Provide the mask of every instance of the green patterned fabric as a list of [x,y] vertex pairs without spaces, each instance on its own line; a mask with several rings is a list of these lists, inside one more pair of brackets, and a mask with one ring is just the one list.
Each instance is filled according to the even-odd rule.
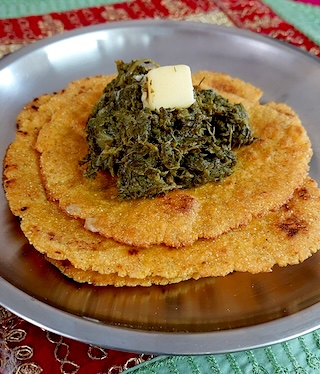
[[210,355],[188,356],[161,356],[126,371],[125,374],[212,374],[313,374],[320,374],[320,330],[317,331],[295,339],[263,348],[241,352],[226,354]]
[[277,14],[282,18],[288,22],[306,35],[317,44],[320,44],[320,6],[316,6],[310,5],[288,0],[263,0],[263,2],[271,8]]
[[111,4],[116,3],[124,2],[126,0],[0,0],[0,19],[9,18],[15,18],[23,16],[36,15],[48,13],[53,12],[61,12],[73,9],[77,9],[87,7]]

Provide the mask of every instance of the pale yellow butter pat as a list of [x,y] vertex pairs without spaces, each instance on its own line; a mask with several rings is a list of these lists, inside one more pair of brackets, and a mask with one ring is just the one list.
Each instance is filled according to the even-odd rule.
[[147,96],[144,100],[144,106],[148,107],[152,110],[158,109],[162,107],[165,108],[173,108],[177,109],[190,107],[195,101],[193,90],[192,80],[190,67],[186,65],[175,65],[171,66],[164,66],[150,70],[147,75]]

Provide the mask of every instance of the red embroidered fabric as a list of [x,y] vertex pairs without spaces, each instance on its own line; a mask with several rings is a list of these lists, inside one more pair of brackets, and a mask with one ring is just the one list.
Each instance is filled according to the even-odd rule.
[[[258,0],[180,0],[176,1],[164,0],[134,0],[124,3],[74,10],[61,13],[52,13],[39,16],[32,16],[15,19],[0,19],[0,58],[24,45],[64,31],[101,23],[125,20],[132,20],[150,18],[162,18],[175,20],[186,19],[219,24],[226,24],[247,29],[285,41],[316,55],[320,57],[320,47],[314,43],[291,25],[280,18],[268,7]],[[130,367],[150,359],[151,356],[114,351],[93,346],[49,333],[17,317],[5,309],[0,307],[0,369],[2,373],[80,373],[119,373]]]
[[221,18],[221,13],[231,21],[237,27],[249,29],[255,32],[265,34],[278,39],[283,40],[319,56],[320,52],[320,47],[299,31],[276,15],[271,9],[258,0],[180,0],[176,1],[164,0],[160,2],[156,0],[131,0],[133,1],[118,4],[87,8],[58,13],[53,13],[37,16],[32,16],[13,19],[6,19],[0,20],[0,57],[17,49],[23,45],[55,34],[85,26],[114,21],[144,19],[149,18],[184,19],[201,16],[201,21],[215,23]]
[[29,374],[48,373],[78,374],[99,373],[110,373],[114,374],[119,373],[131,367],[141,363],[151,358],[151,356],[140,354],[123,352],[97,347],[83,343],[48,332],[27,322],[1,307],[0,308],[0,373],[4,374],[19,373]]

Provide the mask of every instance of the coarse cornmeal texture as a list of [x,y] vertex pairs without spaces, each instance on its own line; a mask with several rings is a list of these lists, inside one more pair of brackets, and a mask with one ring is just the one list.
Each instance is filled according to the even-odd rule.
[[27,105],[18,117],[18,129],[15,141],[9,147],[4,162],[4,184],[11,211],[21,218],[21,227],[29,241],[64,273],[79,282],[86,282],[98,285],[130,286],[173,283],[188,279],[212,276],[222,276],[234,271],[248,271],[253,273],[270,271],[275,264],[282,266],[301,262],[319,249],[320,233],[318,229],[320,222],[320,191],[314,181],[308,178],[295,191],[293,199],[285,203],[279,210],[270,212],[261,218],[254,218],[247,226],[233,230],[213,240],[198,240],[192,245],[181,248],[172,248],[162,245],[139,248],[121,244],[84,229],[82,221],[71,217],[62,212],[57,203],[48,200],[42,183],[39,165],[39,155],[34,148],[41,125],[49,121],[52,113],[46,105],[53,97],[43,96]]
[[[184,267],[184,275],[189,264],[185,258],[195,261],[194,268],[195,272],[186,278],[198,279],[209,275],[205,275],[207,266],[211,268],[211,276],[225,275],[233,271],[257,273],[271,271],[275,263],[282,267],[302,262],[320,249],[319,241],[320,237],[317,227],[320,222],[319,216],[320,208],[320,191],[315,181],[307,177],[304,185],[295,191],[294,197],[277,211],[268,213],[264,218],[254,218],[246,227],[237,229],[223,235],[215,240],[206,240],[198,241],[184,251],[181,257],[181,264],[178,264],[179,249],[171,249],[172,253],[167,250],[161,258],[165,265],[167,256],[169,265]],[[184,279],[179,276],[169,278],[149,275],[142,279],[119,276],[117,273],[105,274],[90,270],[83,270],[74,266],[68,261],[48,260],[63,273],[79,282],[87,282],[97,285],[135,286],[136,285],[148,286],[154,284],[162,284],[175,283]],[[129,255],[137,256],[139,261],[147,259],[142,255],[144,248]],[[208,258],[207,262],[202,256],[202,250]],[[168,259],[174,253],[174,262]],[[155,264],[155,269],[163,265]],[[189,252],[195,250],[194,256]],[[160,252],[165,248],[161,245]],[[201,256],[200,260],[195,256]]]
[[[95,180],[87,180],[83,175],[84,169],[78,165],[87,153],[87,142],[79,130],[89,115],[93,104],[100,95],[102,85],[97,77],[72,82],[67,88],[53,97],[45,106],[53,113],[51,120],[44,124],[39,134],[36,147],[41,154],[40,158],[41,172],[48,197],[54,201],[58,201],[60,208],[69,215],[85,220],[85,228],[125,244],[143,247],[158,244],[163,244],[174,247],[189,245],[201,238],[214,238],[230,230],[246,224],[254,217],[265,215],[270,209],[276,209],[292,197],[294,189],[302,185],[309,168],[308,164],[312,154],[310,141],[297,115],[287,105],[274,103],[262,105],[257,102],[260,94],[252,85],[220,75],[214,72],[212,80],[209,72],[204,72],[196,77],[204,77],[201,84],[217,85],[220,94],[233,102],[241,102],[247,110],[254,136],[259,138],[253,144],[234,150],[238,160],[233,174],[220,182],[209,183],[193,189],[172,191],[162,196],[145,199],[120,201],[117,196],[116,179],[101,171]],[[104,84],[108,78],[100,77]],[[247,91],[250,101],[244,98]],[[228,90],[222,93],[221,88]]]

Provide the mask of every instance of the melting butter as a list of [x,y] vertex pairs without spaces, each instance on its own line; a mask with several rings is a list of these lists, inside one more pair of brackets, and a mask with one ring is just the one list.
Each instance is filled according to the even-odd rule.
[[150,70],[147,75],[147,79],[146,86],[147,86],[146,93],[143,97],[144,106],[149,108],[152,110],[157,110],[161,108],[173,108],[177,109],[190,107],[195,101],[193,89],[191,71],[189,66],[185,65],[174,65],[170,66],[164,66]]

